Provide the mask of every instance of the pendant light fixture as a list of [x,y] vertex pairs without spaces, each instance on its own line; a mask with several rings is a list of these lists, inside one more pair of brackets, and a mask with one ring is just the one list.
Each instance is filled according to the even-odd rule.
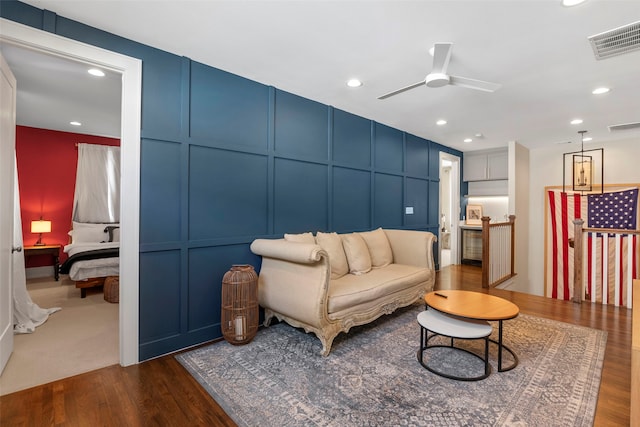
[[[569,189],[573,191],[582,193],[587,192],[592,193],[596,187],[600,186],[600,192],[604,192],[604,152],[603,148],[584,150],[585,134],[589,131],[585,130],[578,131],[581,144],[580,151],[576,151],[569,153],[564,153],[563,158],[563,192],[566,192],[566,185],[567,181],[571,182]],[[596,169],[598,163],[600,167]]]
[[[577,186],[583,188],[587,187],[591,187],[591,181],[588,173],[592,169],[589,167],[587,172],[585,169],[585,164],[587,160],[584,155],[584,134],[588,131],[584,130],[578,131],[581,136],[581,149],[580,156],[578,159],[577,176],[575,181]],[[591,167],[591,159],[589,156],[588,160],[589,164],[587,165]]]

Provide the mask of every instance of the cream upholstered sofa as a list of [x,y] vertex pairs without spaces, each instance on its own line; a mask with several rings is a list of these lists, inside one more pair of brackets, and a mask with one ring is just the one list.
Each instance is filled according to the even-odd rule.
[[259,303],[265,310],[264,326],[268,326],[273,317],[317,335],[322,344],[321,355],[328,356],[334,339],[340,332],[348,332],[351,327],[368,323],[384,314],[389,314],[398,308],[411,304],[433,289],[435,278],[433,248],[436,238],[431,232],[385,229],[380,228],[369,232],[341,234],[318,232],[315,237],[310,233],[296,234],[285,234],[284,239],[256,239],[251,245],[252,252],[263,257],[258,282]]

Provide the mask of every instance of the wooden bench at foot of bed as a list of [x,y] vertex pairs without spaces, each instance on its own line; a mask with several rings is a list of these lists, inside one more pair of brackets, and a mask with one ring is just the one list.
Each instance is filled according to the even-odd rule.
[[81,298],[86,298],[86,292],[87,288],[97,287],[99,286],[103,286],[105,281],[106,277],[98,277],[96,278],[88,278],[87,280],[77,281],[75,283],[77,289],[78,287],[81,291]]

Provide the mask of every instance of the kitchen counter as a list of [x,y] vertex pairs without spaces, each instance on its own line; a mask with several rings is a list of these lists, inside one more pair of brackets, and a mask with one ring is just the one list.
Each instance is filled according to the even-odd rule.
[[482,230],[482,226],[480,225],[474,225],[460,224],[460,226],[459,227],[463,229],[478,230]]

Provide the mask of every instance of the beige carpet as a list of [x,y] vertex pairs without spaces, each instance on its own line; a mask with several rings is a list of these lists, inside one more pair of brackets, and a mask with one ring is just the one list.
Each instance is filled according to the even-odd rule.
[[14,335],[14,350],[5,369],[0,377],[0,396],[60,379],[119,363],[118,332],[118,316],[119,304],[114,304],[104,301],[101,288],[89,289],[85,299],[80,298],[80,291],[64,274],[58,283],[48,278],[27,280],[27,289],[33,301],[42,308],[63,307],[60,311],[53,313],[45,323],[37,328],[33,334],[22,334]]

